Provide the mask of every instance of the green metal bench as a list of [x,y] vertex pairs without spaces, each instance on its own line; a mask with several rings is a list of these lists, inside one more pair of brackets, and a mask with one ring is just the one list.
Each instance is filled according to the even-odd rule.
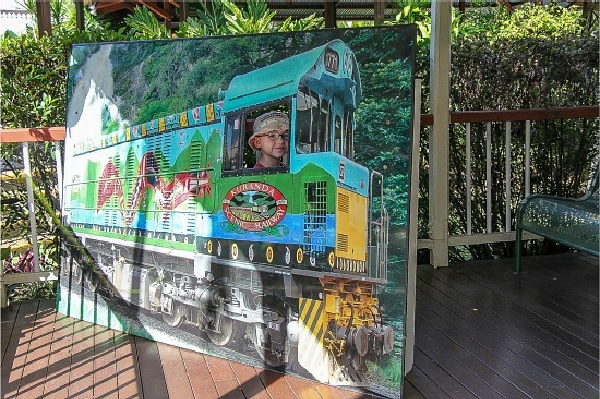
[[517,209],[515,253],[515,274],[521,273],[521,244],[524,230],[573,248],[599,256],[600,250],[600,244],[599,183],[599,174],[600,168],[596,167],[588,189],[585,195],[579,198],[565,198],[540,194],[531,195],[520,202]]

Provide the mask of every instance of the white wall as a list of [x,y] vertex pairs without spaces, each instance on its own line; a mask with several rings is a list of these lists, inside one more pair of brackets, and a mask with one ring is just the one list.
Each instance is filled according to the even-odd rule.
[[17,34],[25,33],[26,26],[33,26],[34,24],[32,15],[27,13],[15,0],[0,0],[0,34],[3,34],[5,31],[10,30]]

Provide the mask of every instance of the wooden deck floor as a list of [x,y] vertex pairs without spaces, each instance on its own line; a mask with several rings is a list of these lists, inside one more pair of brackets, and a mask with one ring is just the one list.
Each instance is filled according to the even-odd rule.
[[[483,398],[591,399],[599,397],[599,353],[598,258],[569,254],[525,258],[523,275],[516,277],[512,274],[512,260],[504,260],[461,263],[437,270],[425,265],[418,268],[415,359],[413,367],[405,381],[405,398]],[[340,389],[146,340],[66,317],[54,311],[54,300],[20,302],[2,312],[2,345],[1,398],[84,398],[203,399],[224,398],[307,399],[370,398],[365,394]]]
[[524,258],[524,273],[517,277],[512,274],[513,260],[473,261],[435,270],[428,266],[419,266],[417,283],[415,352],[414,365],[405,382],[405,398],[452,398],[463,399],[478,398],[599,399],[599,262],[597,257],[577,254],[562,254],[549,256]]

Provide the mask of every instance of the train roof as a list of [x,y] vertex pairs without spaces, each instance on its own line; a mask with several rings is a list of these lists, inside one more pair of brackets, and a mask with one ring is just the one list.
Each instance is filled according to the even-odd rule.
[[[263,102],[286,97],[297,93],[301,79],[308,73],[322,57],[327,47],[337,49],[348,46],[342,41],[337,39],[305,52],[295,55],[272,64],[233,78],[225,95],[223,112],[228,113]],[[358,82],[356,86],[356,97],[360,99],[360,81],[356,59],[353,55],[352,61]]]

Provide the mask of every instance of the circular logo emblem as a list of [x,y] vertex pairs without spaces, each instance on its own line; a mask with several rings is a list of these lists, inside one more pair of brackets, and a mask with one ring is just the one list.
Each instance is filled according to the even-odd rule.
[[273,261],[274,255],[274,251],[272,247],[270,246],[268,246],[266,250],[266,258],[269,263],[270,263]]
[[291,253],[289,247],[286,247],[285,260],[286,265],[289,265],[291,260]]
[[208,240],[207,245],[206,243],[206,247],[207,253],[212,254],[213,249],[212,245],[212,240]]
[[287,213],[287,200],[283,195],[276,187],[262,183],[255,182],[241,184],[229,190],[223,200],[223,211],[227,219],[230,223],[238,225],[241,229],[254,232],[262,231],[268,227],[273,227],[280,223]]
[[253,261],[254,257],[254,252],[253,245],[250,245],[248,252],[248,256],[250,261]]
[[330,252],[328,256],[328,262],[331,268],[332,267],[334,266],[335,258],[334,252]]

